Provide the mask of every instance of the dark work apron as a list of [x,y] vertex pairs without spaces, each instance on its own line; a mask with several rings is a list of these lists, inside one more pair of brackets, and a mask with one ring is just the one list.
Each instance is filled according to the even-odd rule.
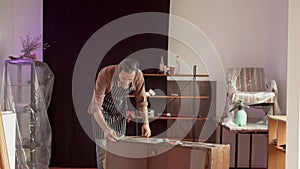
[[[123,89],[122,87],[118,87],[118,85],[116,81],[113,86],[111,91],[106,94],[104,98],[103,105],[102,103],[103,111],[102,109],[103,116],[108,126],[115,131],[118,137],[123,136],[125,135],[126,129],[126,115],[128,108],[127,102],[127,98],[128,94],[132,91],[130,84],[128,89]],[[92,117],[92,124],[94,136],[97,139],[103,139],[105,138],[104,133],[101,128],[98,124],[93,116]]]

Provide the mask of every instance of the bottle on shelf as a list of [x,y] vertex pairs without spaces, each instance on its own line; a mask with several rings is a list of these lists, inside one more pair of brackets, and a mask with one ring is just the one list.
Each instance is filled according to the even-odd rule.
[[175,74],[180,74],[180,67],[179,56],[176,57],[175,66]]
[[165,67],[163,57],[162,55],[161,58],[159,66],[159,73],[163,73],[164,71],[164,65]]

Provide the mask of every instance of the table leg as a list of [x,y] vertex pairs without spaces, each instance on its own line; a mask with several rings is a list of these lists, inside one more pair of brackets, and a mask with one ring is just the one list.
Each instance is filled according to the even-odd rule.
[[238,138],[239,140],[238,135],[236,132],[235,137],[235,169],[239,168],[238,167],[238,146],[239,148],[238,143]]
[[251,168],[252,163],[251,165],[252,161],[252,133],[250,133],[250,144],[249,157],[249,168],[251,169],[252,167]]

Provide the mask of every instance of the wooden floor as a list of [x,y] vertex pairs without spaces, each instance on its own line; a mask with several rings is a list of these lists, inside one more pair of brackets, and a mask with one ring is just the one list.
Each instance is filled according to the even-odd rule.
[[98,169],[96,168],[67,168],[55,167],[51,167],[48,169]]
[[[49,168],[52,169],[98,169],[96,168],[65,168],[53,167]],[[264,168],[252,168],[255,169],[266,169]],[[238,168],[241,169],[245,169],[243,168]],[[234,168],[229,168],[232,169]]]
[[98,169],[96,168],[67,168],[53,167],[48,168],[51,169]]

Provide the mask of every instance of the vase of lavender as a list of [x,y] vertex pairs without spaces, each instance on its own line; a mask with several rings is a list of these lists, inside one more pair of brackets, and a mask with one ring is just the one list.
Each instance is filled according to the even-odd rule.
[[21,54],[19,58],[27,58],[31,59],[36,60],[37,58],[36,54],[33,52],[41,46],[40,39],[41,41],[41,36],[36,37],[32,37],[30,32],[24,37],[20,37],[22,47]]

